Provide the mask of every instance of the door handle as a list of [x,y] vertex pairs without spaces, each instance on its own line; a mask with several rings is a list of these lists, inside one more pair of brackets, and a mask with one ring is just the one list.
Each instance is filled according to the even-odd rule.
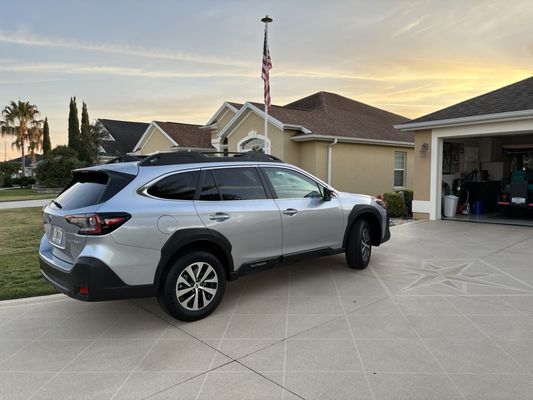
[[281,212],[285,215],[292,216],[298,213],[298,210],[297,210],[293,208],[289,208]]
[[230,217],[228,214],[220,212],[218,212],[213,215],[209,215],[209,219],[213,221],[220,222],[222,222],[230,218]]

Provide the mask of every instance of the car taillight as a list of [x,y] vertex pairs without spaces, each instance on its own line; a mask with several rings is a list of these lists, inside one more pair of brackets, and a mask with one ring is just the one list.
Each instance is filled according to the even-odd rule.
[[71,224],[78,226],[80,229],[77,234],[86,235],[103,235],[111,232],[131,218],[131,215],[124,213],[99,213],[97,214],[84,214],[70,215],[65,217],[66,221]]

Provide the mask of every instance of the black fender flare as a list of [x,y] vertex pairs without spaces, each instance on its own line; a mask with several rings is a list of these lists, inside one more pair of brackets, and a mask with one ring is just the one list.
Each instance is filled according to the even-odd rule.
[[225,256],[225,260],[221,260],[227,269],[228,276],[233,270],[233,259],[231,254],[232,248],[231,244],[227,238],[219,232],[205,228],[190,228],[179,230],[173,233],[161,249],[161,257],[157,267],[154,279],[154,284],[158,285],[169,262],[175,256],[186,247],[196,242],[207,242],[214,245],[221,250],[222,254]]
[[378,230],[371,230],[372,234],[372,244],[378,247],[381,243],[382,233],[382,217],[378,210],[374,207],[370,205],[362,204],[360,205],[355,205],[350,212],[343,239],[343,248],[346,248],[346,244],[349,232],[355,220],[357,220],[361,215],[368,214],[375,218],[378,224]]

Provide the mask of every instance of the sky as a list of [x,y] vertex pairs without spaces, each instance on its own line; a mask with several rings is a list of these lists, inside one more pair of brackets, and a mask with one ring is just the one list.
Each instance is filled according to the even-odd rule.
[[[157,120],[205,124],[224,101],[262,101],[263,85],[260,75],[264,26],[259,20],[267,13],[275,20],[269,27],[269,39],[273,68],[271,72],[272,103],[282,105],[319,91],[330,91],[411,118],[420,116],[533,75],[533,2],[529,0],[396,0],[354,0],[350,1],[278,0],[263,1],[107,0],[20,1],[0,0],[0,108],[17,99],[33,103],[50,122],[52,146],[66,143],[69,98],[76,95],[80,112],[82,101],[86,102],[91,120],[101,118],[149,122]],[[11,138],[0,138],[3,161],[5,143],[8,159],[19,153],[11,148]]]

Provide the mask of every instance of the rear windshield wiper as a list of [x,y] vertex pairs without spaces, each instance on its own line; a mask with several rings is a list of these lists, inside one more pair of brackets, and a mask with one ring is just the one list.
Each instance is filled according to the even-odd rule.
[[51,202],[57,207],[60,209],[64,208],[57,202],[58,201],[53,200]]

